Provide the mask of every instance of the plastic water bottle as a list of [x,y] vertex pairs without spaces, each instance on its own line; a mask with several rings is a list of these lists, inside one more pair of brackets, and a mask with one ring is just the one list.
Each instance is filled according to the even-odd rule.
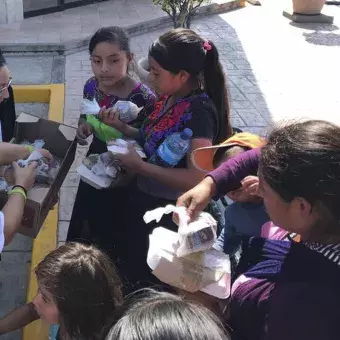
[[49,336],[49,340],[56,340],[57,338],[58,333],[59,329],[59,325],[51,325],[50,327]]
[[173,167],[177,165],[180,161],[188,152],[190,148],[190,139],[193,133],[191,129],[186,128],[183,132],[179,133],[175,133],[167,137],[164,141],[158,148],[154,155],[151,157],[150,162],[164,167]]

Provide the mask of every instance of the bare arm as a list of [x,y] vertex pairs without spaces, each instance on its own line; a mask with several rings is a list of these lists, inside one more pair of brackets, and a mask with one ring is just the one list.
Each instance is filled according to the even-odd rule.
[[0,320],[0,335],[2,335],[22,328],[34,321],[40,318],[35,309],[33,304],[29,303],[16,309],[8,314]]
[[28,147],[22,145],[18,145],[9,143],[0,143],[0,165],[6,165],[11,164],[11,163],[20,159],[25,159],[30,155],[30,151]]
[[202,139],[198,138],[191,141],[191,150],[187,156],[187,169],[171,168],[166,168],[162,167],[152,164],[144,162],[139,173],[146,177],[151,177],[164,184],[176,189],[180,191],[184,191],[188,190],[192,188],[200,182],[203,178],[205,174],[201,171],[195,168],[191,160],[191,151],[199,148],[204,147],[211,146],[211,142],[207,139]]

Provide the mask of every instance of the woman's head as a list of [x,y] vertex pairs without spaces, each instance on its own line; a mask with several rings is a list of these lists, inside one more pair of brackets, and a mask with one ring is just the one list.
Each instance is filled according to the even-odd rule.
[[35,271],[38,283],[38,292],[33,301],[34,306],[42,319],[49,324],[59,323],[62,329],[71,339],[94,339],[101,338],[114,318],[115,309],[122,304],[121,283],[114,266],[106,255],[94,247],[75,243],[67,243],[47,255],[43,261],[39,263]]
[[108,334],[106,340],[200,340],[228,340],[230,339],[217,317],[210,311],[204,307],[191,302],[186,301],[179,297],[168,293],[147,290],[136,300],[128,300],[121,317]]
[[184,92],[198,86],[203,81],[204,89],[213,101],[219,114],[219,141],[225,140],[231,133],[231,129],[229,121],[229,101],[228,101],[224,75],[219,59],[219,55],[216,46],[210,41],[206,41],[193,31],[188,29],[173,29],[163,35],[153,43],[149,51],[149,56],[150,70],[149,79],[156,91],[160,95],[171,95]]
[[261,150],[259,174],[260,178],[260,192],[272,221],[284,229],[301,234],[303,239],[318,242],[331,242],[340,240],[340,211],[339,207],[340,195],[340,127],[328,122],[319,120],[312,120],[292,124],[277,129],[270,134],[267,144]]
[[9,93],[8,88],[10,84],[11,79],[9,71],[6,65],[6,61],[0,49],[0,103],[9,98]]
[[93,72],[97,79],[105,86],[109,87],[114,85],[125,77],[127,73],[128,66],[132,60],[133,56],[130,50],[129,39],[127,32],[119,27],[114,26],[98,29],[91,39],[89,45],[89,51]]

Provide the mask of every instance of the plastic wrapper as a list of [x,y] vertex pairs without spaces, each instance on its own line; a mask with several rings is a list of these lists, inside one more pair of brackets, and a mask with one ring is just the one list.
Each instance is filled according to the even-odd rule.
[[217,236],[216,232],[217,228],[217,223],[210,214],[203,212],[200,213],[195,220],[188,222],[189,218],[184,207],[176,207],[168,204],[166,207],[156,209],[152,211],[148,211],[144,216],[144,220],[147,224],[153,220],[159,222],[164,214],[176,212],[179,218],[178,240],[179,244],[176,254],[179,257],[185,256],[189,254],[210,249],[211,249],[216,240]]
[[212,249],[201,252],[194,253],[184,257],[178,257],[176,254],[178,247],[178,234],[167,229],[160,227],[155,229],[150,236],[149,247],[147,258],[147,262],[156,277],[163,282],[186,291],[191,292],[201,291],[212,296],[222,299],[228,298],[230,294],[230,263],[229,256],[216,250]]
[[99,111],[100,111],[100,107],[96,100],[91,101],[87,99],[83,99],[82,102],[81,106],[81,110],[82,114],[87,115],[98,115]]
[[137,119],[138,115],[142,108],[138,108],[138,106],[132,102],[128,101],[117,101],[117,103],[112,107],[118,111],[119,118],[122,122],[127,123],[129,123]]
[[[114,110],[117,110],[119,117],[120,120],[126,123],[129,123],[137,119],[138,115],[142,108],[139,108],[137,105],[130,101],[117,101],[115,105],[111,108]],[[87,115],[98,115],[99,111],[100,111],[100,107],[96,100],[91,101],[87,99],[83,99],[82,104],[82,109],[81,107],[82,114]]]

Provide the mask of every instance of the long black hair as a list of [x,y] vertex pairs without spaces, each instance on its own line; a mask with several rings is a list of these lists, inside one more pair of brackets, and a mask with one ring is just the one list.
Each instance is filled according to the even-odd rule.
[[122,314],[107,336],[106,340],[200,340],[231,340],[219,319],[208,309],[193,302],[186,301],[180,297],[164,292],[158,292],[149,289],[142,292],[138,292],[138,298],[129,298],[125,303]]
[[191,77],[199,79],[202,75],[204,89],[215,105],[218,113],[218,130],[217,139],[219,143],[232,135],[232,128],[230,122],[230,110],[228,94],[226,87],[225,78],[222,67],[220,63],[218,50],[212,41],[206,41],[193,31],[188,29],[180,29],[171,30],[160,37],[153,43],[149,51],[149,56],[155,59],[160,66],[171,73],[176,74],[183,70],[189,73]]

